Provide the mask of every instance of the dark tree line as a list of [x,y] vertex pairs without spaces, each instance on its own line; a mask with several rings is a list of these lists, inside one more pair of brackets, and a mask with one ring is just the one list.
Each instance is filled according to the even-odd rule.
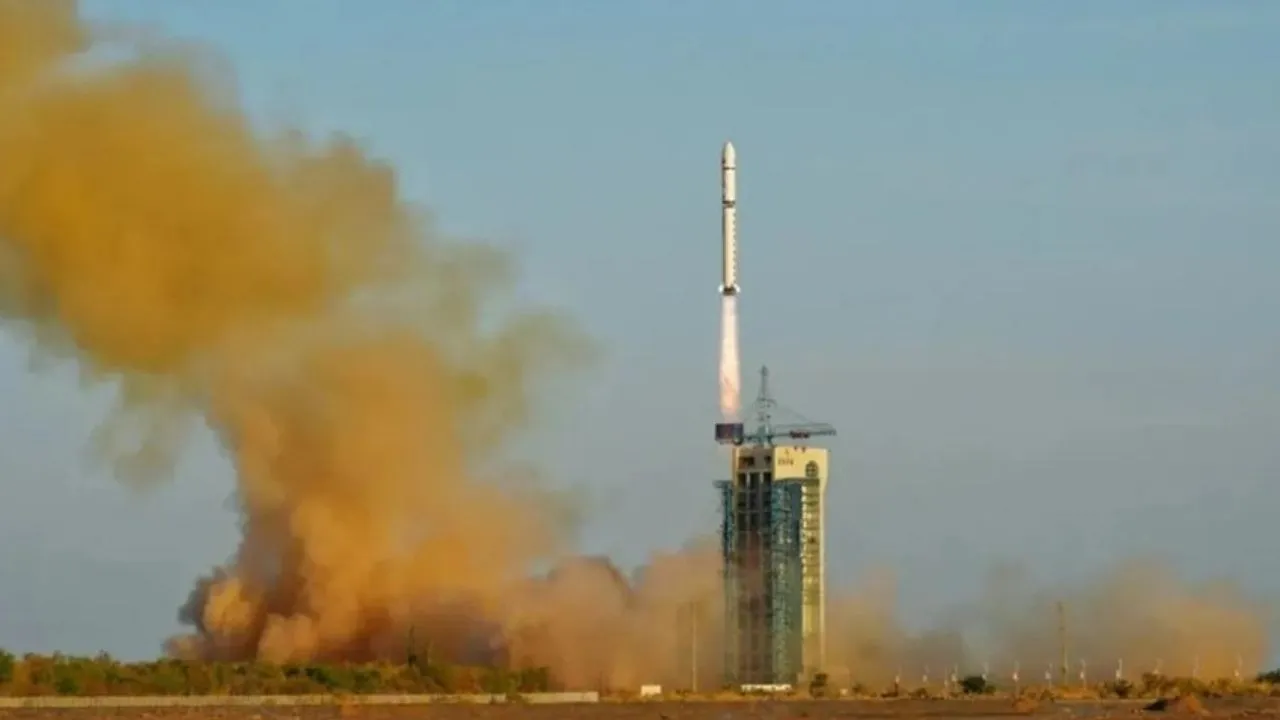
[[556,689],[546,667],[512,670],[429,664],[411,656],[407,663],[347,664],[313,663],[297,664],[196,662],[168,659],[143,662],[123,662],[104,654],[92,657],[25,655],[20,658],[0,649],[0,695],[17,696],[67,695],[72,696],[342,694],[459,693],[498,693],[541,692]]
[[[403,663],[345,664],[329,663],[302,663],[298,664],[197,662],[168,659],[140,662],[121,662],[104,653],[93,657],[28,654],[20,657],[0,649],[0,696],[294,695],[301,694],[357,694],[522,693],[561,690],[546,667],[509,670],[500,668],[458,666],[431,662],[412,652]],[[1062,692],[1085,691],[1101,697],[1136,698],[1191,694],[1204,696],[1254,694],[1280,694],[1280,669],[1259,674],[1253,682],[1238,682],[1225,679],[1210,681],[1147,674],[1133,682],[1111,681],[1084,688],[1062,688]],[[979,675],[959,681],[952,694],[983,695],[1009,692],[1011,688],[993,686]],[[833,697],[839,690],[831,686],[825,673],[810,682],[807,693],[819,697]],[[930,695],[923,689],[900,688],[877,694],[857,685],[853,695]],[[1038,693],[1036,688],[1026,687],[1023,692]],[[1053,692],[1048,688],[1039,688],[1039,692]]]

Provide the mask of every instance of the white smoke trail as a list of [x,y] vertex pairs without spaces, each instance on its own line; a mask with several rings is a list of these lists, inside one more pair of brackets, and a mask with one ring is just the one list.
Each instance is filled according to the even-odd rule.
[[733,295],[723,295],[722,300],[722,318],[720,359],[719,370],[720,406],[722,417],[725,422],[737,422],[740,418],[741,403],[740,396],[741,383],[738,339],[737,298]]

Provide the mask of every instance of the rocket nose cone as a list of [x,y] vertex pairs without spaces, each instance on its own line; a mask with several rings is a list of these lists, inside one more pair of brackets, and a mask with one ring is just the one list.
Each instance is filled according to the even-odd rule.
[[736,152],[732,142],[726,142],[722,151],[722,163],[726,166],[732,166],[736,165]]

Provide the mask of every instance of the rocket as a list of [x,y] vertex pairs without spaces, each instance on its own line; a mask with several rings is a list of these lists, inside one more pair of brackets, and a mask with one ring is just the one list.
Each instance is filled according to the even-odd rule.
[[736,194],[736,153],[732,142],[726,142],[723,148],[721,162],[722,206],[722,277],[719,291],[722,296],[736,296],[740,291],[737,279]]

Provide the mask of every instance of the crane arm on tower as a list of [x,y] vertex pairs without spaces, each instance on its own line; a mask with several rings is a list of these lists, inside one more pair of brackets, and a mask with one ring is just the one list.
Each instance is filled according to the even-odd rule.
[[778,404],[772,397],[769,386],[769,372],[767,367],[762,367],[760,373],[761,378],[759,391],[754,404],[758,425],[754,431],[748,432],[742,423],[721,423],[716,425],[716,441],[721,444],[741,445],[747,443],[757,445],[773,445],[780,440],[804,440],[816,437],[828,437],[837,435],[835,427],[827,423],[804,422],[779,424],[772,422],[772,415]]

